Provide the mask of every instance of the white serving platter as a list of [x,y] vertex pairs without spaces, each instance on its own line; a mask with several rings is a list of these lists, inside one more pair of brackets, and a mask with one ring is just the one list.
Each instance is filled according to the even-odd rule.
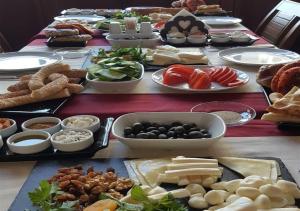
[[89,23],[96,23],[97,21],[101,21],[105,19],[105,17],[96,15],[60,15],[62,16],[58,16],[54,17],[54,20],[58,21],[75,20],[85,21]]
[[4,53],[0,54],[0,72],[4,72],[17,71],[21,72],[26,71],[35,70],[48,65],[61,61],[63,57],[57,54],[48,52],[12,52],[8,53]]
[[242,22],[242,20],[238,18],[232,17],[228,17],[212,16],[208,16],[206,17],[199,17],[199,19],[208,25],[215,26],[215,25],[224,26],[228,26],[237,24]]
[[[245,83],[238,85],[240,86],[229,87],[223,86],[215,82],[213,82],[211,83],[211,87],[208,89],[191,89],[188,84],[189,83],[185,83],[176,85],[167,85],[163,83],[163,72],[164,72],[166,68],[164,68],[157,71],[152,74],[152,80],[156,83],[164,87],[176,90],[192,92],[206,92],[204,93],[211,92],[215,92],[227,90],[237,88],[242,86],[249,82],[249,75],[242,71],[234,69],[237,73],[238,77],[237,79],[245,81],[243,82]],[[205,71],[205,67],[209,67],[209,66],[192,66],[195,67],[199,67],[199,69],[201,69],[201,67],[203,67]]]
[[[135,113],[131,113],[123,115],[116,119],[112,127],[112,132],[113,136],[122,142],[130,147],[135,148],[162,148],[166,149],[191,148],[197,148],[210,147],[223,137],[226,131],[226,126],[223,120],[218,116],[214,114],[199,112],[193,113],[195,112],[139,112]],[[198,127],[207,129],[212,136],[211,138],[193,139],[149,139],[129,138],[125,138],[123,133],[124,128],[127,127],[132,126],[133,123],[144,121],[169,124],[175,121],[179,121],[183,123],[195,123]]]
[[294,52],[282,49],[270,48],[265,48],[243,47],[238,47],[236,48],[232,48],[223,50],[219,52],[219,56],[223,59],[227,61],[243,65],[260,66],[262,65],[281,64],[287,63],[300,59],[300,55]]

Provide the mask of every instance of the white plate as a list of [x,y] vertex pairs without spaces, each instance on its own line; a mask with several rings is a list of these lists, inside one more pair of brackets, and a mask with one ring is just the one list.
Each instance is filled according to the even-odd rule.
[[[211,92],[222,91],[239,87],[244,85],[249,81],[249,77],[245,72],[234,69],[237,73],[238,75],[238,79],[241,80],[245,81],[245,83],[240,85],[241,86],[229,87],[221,86],[221,85],[215,82],[212,82],[211,85],[210,89],[191,89],[187,83],[175,85],[172,86],[163,84],[163,72],[164,72],[166,68],[164,68],[157,71],[152,74],[152,80],[156,83],[164,87],[170,88],[172,89],[185,91],[198,92]],[[201,67],[205,68],[210,66],[195,66],[195,65],[192,67],[197,67],[201,69]]]
[[239,64],[246,65],[250,65],[257,66],[275,64],[280,64],[287,63],[300,59],[300,55],[294,52],[289,51],[287,50],[271,48],[263,48],[243,47],[238,47],[236,48],[232,48],[220,51],[219,56],[224,60]]
[[[162,148],[166,149],[179,148],[198,148],[209,147],[215,143],[224,136],[226,130],[226,126],[223,120],[218,116],[214,114],[198,112],[194,113],[190,112],[139,112],[135,113],[131,113],[123,115],[116,119],[112,127],[112,134],[123,143],[130,147],[137,148]],[[183,123],[195,123],[198,127],[207,129],[212,136],[212,138],[192,139],[149,139],[127,138],[124,137],[124,128],[127,127],[132,126],[132,123],[146,121],[160,123],[164,123],[168,124],[175,121],[179,121]]]
[[225,17],[213,16],[209,16],[207,17],[199,17],[200,20],[209,25],[213,25],[212,26],[216,25],[220,25],[224,26],[238,24],[236,23],[241,23],[242,21],[241,19],[232,17]]
[[44,52],[12,52],[10,53],[4,53],[0,54],[0,72],[13,71],[25,71],[38,69],[47,65],[52,64],[58,62],[62,60],[62,56],[58,55],[54,53]]
[[98,21],[101,21],[105,19],[106,18],[102,16],[92,15],[64,15],[60,16],[54,17],[54,20],[58,21],[75,20],[85,21],[89,23],[94,23]]

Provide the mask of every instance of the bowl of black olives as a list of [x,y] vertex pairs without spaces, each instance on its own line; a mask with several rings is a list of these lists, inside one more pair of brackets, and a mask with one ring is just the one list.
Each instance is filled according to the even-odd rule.
[[224,122],[221,118],[214,114],[202,112],[190,113],[192,112],[138,112],[136,113],[130,113],[120,116],[114,123],[112,127],[112,134],[119,140],[130,147],[165,148],[171,149],[174,148],[185,148],[206,147],[211,145],[223,137],[226,131],[226,126]]

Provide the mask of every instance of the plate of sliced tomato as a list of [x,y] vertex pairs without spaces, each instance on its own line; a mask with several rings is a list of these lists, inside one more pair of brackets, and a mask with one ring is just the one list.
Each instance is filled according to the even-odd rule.
[[249,76],[245,72],[238,70],[232,68],[227,66],[196,66],[175,64],[157,71],[152,74],[152,80],[159,85],[173,89],[180,90],[198,92],[206,92],[219,91],[231,89],[243,86],[249,81]]

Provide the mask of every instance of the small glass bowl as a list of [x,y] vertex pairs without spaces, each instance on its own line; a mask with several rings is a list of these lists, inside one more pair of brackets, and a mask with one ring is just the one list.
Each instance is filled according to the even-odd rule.
[[195,106],[191,109],[191,112],[204,112],[213,113],[219,116],[223,119],[225,123],[228,127],[237,126],[245,124],[256,117],[256,111],[252,108],[247,105],[240,103],[235,102],[217,101],[213,101],[211,102],[210,102],[199,104]]
[[55,53],[61,56],[65,59],[74,59],[81,58],[86,56],[90,53],[90,49],[83,48],[77,47],[68,47],[66,48],[62,48],[55,50]]

